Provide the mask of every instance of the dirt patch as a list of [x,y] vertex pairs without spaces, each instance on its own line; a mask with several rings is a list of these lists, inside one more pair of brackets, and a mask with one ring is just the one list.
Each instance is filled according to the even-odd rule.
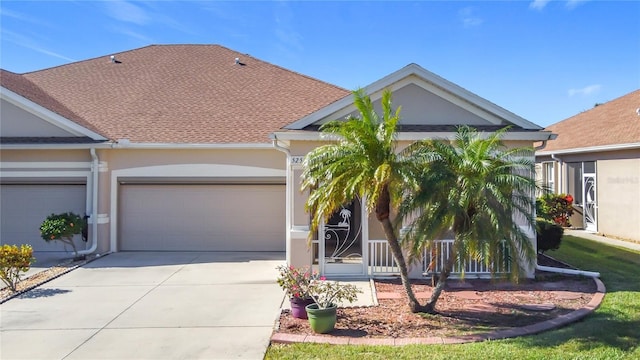
[[[378,297],[379,306],[365,307],[339,308],[336,329],[330,334],[321,336],[349,336],[375,338],[380,337],[405,338],[422,337],[444,337],[483,333],[530,325],[567,314],[588,304],[596,292],[596,285],[591,278],[573,277],[547,273],[539,275],[538,279],[522,282],[518,284],[486,280],[467,280],[463,282],[454,282],[440,295],[436,308],[440,315],[414,314],[409,311],[407,298],[399,279],[383,280],[375,280],[375,287]],[[281,314],[277,332],[307,335],[313,335],[307,320],[295,319],[286,311]],[[424,304],[432,290],[430,281],[422,280],[412,282],[413,290]],[[557,265],[550,261],[546,261],[547,266]]]

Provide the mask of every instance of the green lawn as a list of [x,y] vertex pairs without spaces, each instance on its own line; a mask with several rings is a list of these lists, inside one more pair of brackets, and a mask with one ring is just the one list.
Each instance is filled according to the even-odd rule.
[[582,321],[560,329],[532,336],[505,340],[457,345],[415,345],[399,347],[381,346],[341,346],[310,344],[278,345],[271,346],[266,355],[266,359],[412,359],[420,358],[431,359],[631,359],[640,359],[640,253],[629,250],[612,247],[577,237],[565,236],[559,250],[548,252],[551,256],[585,270],[600,272],[602,280],[607,288],[607,294],[603,302],[596,312]]

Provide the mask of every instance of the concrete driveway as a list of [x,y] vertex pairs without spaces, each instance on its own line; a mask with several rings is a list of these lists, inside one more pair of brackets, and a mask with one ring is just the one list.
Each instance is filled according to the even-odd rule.
[[0,305],[0,359],[222,359],[239,358],[262,359],[284,294],[275,282],[277,274],[275,267],[284,262],[284,253],[260,253],[124,252],[105,256],[31,291]]

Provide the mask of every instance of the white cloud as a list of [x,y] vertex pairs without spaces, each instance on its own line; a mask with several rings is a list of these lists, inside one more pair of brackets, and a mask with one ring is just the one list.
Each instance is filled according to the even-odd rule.
[[13,43],[17,45],[34,51],[40,53],[53,57],[67,61],[73,62],[77,61],[77,60],[49,50],[39,44],[31,38],[20,34],[4,30],[3,29],[2,34],[3,40]]
[[464,27],[466,28],[478,26],[482,24],[484,20],[477,16],[474,12],[473,8],[469,7],[464,7],[466,8],[461,9],[458,14],[462,22]]
[[139,25],[144,25],[150,22],[151,18],[146,11],[142,8],[129,2],[125,1],[105,1],[107,13],[110,17],[120,21],[133,23]]
[[9,10],[0,7],[0,16],[9,17],[21,21],[28,22],[33,24],[42,26],[51,27],[50,24],[39,19],[22,13]]
[[595,85],[590,85],[583,88],[573,88],[568,90],[568,94],[570,97],[573,96],[578,95],[587,96],[596,93],[601,89],[601,85],[597,84],[593,84]]
[[529,6],[531,9],[542,10],[547,4],[550,0],[535,0],[531,2]]
[[589,0],[568,0],[566,4],[566,7],[571,10],[584,3]]
[[275,35],[279,42],[278,46],[282,49],[287,49],[287,52],[292,55],[300,52],[304,49],[303,42],[303,36],[295,29],[294,22],[295,16],[292,10],[286,2],[277,2],[275,10],[275,17],[274,21],[276,25],[274,31]]
[[138,32],[133,31],[125,27],[110,27],[111,31],[122,34],[122,35],[139,40],[144,43],[147,44],[152,44],[156,43],[156,41],[149,37],[145,35]]

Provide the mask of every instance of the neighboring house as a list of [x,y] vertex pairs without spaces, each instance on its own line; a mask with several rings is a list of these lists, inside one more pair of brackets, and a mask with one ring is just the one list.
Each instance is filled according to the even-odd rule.
[[[42,220],[52,212],[73,211],[91,216],[87,252],[142,251],[286,251],[287,263],[297,266],[315,263],[322,273],[349,276],[367,276],[385,271],[368,266],[381,259],[386,249],[383,234],[375,219],[370,219],[357,200],[346,206],[320,230],[309,248],[309,218],[303,207],[307,196],[299,191],[302,158],[310,150],[327,141],[318,132],[319,124],[355,113],[350,91],[279,67],[217,45],[166,45],[152,46],[21,75],[1,71],[0,181],[2,226],[0,234],[2,243],[29,243],[41,251],[61,250],[60,245],[43,243],[37,230]],[[393,90],[395,106],[403,106],[399,140],[403,145],[418,139],[453,137],[456,125],[468,124],[487,132],[512,125],[504,140],[510,145],[525,146],[549,139],[552,133],[419,67],[414,63],[364,88],[377,104],[385,87]]]
[[537,172],[540,180],[554,192],[572,194],[575,200],[575,213],[571,220],[572,226],[616,237],[640,241],[640,89],[593,108],[550,126],[546,129],[557,134],[557,139],[548,142],[547,146],[536,152]]

